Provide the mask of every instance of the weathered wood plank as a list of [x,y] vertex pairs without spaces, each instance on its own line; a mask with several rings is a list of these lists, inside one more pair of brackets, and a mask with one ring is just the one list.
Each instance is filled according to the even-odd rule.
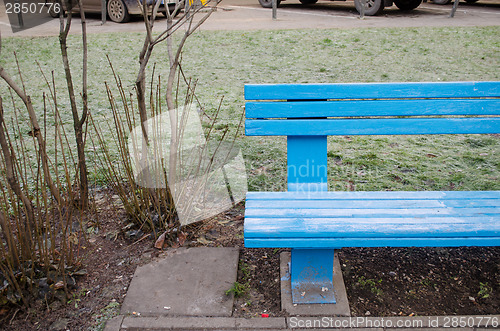
[[[410,216],[402,217],[352,217],[348,219],[344,217],[316,218],[297,218],[293,217],[271,218],[264,218],[252,217],[246,218],[245,230],[249,237],[273,237],[277,238],[298,237],[366,237],[368,233],[376,233],[386,236],[397,235],[435,237],[437,230],[441,236],[448,236],[452,233],[461,233],[478,236],[478,231],[484,231],[490,235],[500,233],[499,216],[460,216],[440,217],[435,215],[427,216],[418,215],[414,217]],[[441,235],[440,230],[449,230]]]
[[499,82],[407,82],[403,83],[361,83],[339,84],[253,84],[245,85],[245,100],[307,100],[330,99],[376,99],[387,98],[391,99],[406,98],[443,98],[500,97],[500,86]]
[[295,102],[247,102],[245,108],[246,118],[300,118],[323,117],[355,117],[378,116],[429,116],[472,115],[500,115],[500,99],[409,99],[407,100],[370,100],[348,101],[317,101]]
[[411,200],[415,199],[419,200],[430,199],[500,199],[500,191],[351,191],[347,192],[343,191],[330,191],[328,192],[248,192],[246,196],[247,200],[294,200],[298,199],[319,200],[329,199],[348,200],[368,199],[372,200],[399,199]]
[[448,209],[480,208],[491,207],[500,209],[500,200],[496,199],[463,199],[433,200],[429,199],[419,200],[415,199],[411,200],[398,199],[392,200],[371,200],[367,199],[345,200],[311,200],[293,199],[291,200],[248,200],[247,204],[247,208],[254,210],[266,209],[267,210],[294,209],[300,209],[309,211],[313,214],[315,209],[320,209],[324,210],[333,209],[407,209],[435,208]]
[[375,209],[356,209],[352,208],[332,209],[302,209],[305,207],[297,203],[299,209],[255,209],[250,206],[244,215],[248,218],[262,218],[260,219],[271,218],[293,217],[302,219],[309,218],[335,218],[342,217],[346,218],[357,217],[363,217],[367,218],[374,217],[398,217],[402,218],[411,216],[416,217],[426,217],[439,215],[441,217],[474,216],[500,216],[500,208],[419,208],[405,209],[401,208],[395,209],[387,209],[383,208]]
[[415,118],[377,119],[327,119],[305,120],[301,119],[291,120],[246,120],[245,125],[245,134],[248,136],[285,136],[296,135],[313,136],[336,135],[411,135],[434,134],[489,134],[500,133],[500,118]]
[[297,238],[275,239],[253,238],[245,238],[245,247],[250,248],[257,248],[261,247],[274,248],[290,247],[299,248],[323,248],[327,247],[333,249],[345,247],[450,247],[473,246],[500,246],[500,237],[465,237],[443,238],[439,237],[433,238],[410,238],[402,237],[400,238],[384,238],[383,240],[379,238],[314,238],[312,241],[311,238]]

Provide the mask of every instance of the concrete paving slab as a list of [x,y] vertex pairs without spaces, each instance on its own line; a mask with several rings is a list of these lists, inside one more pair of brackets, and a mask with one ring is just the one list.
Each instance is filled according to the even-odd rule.
[[[298,331],[308,331],[312,330],[317,331],[325,331],[340,330],[359,331],[383,331],[386,329],[380,328],[358,328],[350,329],[340,328],[336,328],[332,329],[332,328],[325,329],[321,329],[313,328],[315,329],[307,328],[292,328],[294,329],[289,329],[287,330]],[[395,330],[399,331],[401,330],[397,329]],[[417,330],[420,331],[422,330]]]
[[111,319],[107,321],[105,326],[104,331],[120,331],[121,329],[121,325],[124,318],[124,316],[120,315],[118,316],[116,316]]
[[272,329],[286,329],[286,317],[281,317],[261,318],[257,317],[255,318],[236,318],[236,327],[240,329],[248,329],[252,330],[265,329],[267,330]]
[[235,319],[226,317],[211,318],[203,317],[125,317],[122,323],[122,330],[156,330],[187,329],[191,330],[200,329],[223,329],[236,328]]
[[281,295],[281,309],[287,311],[290,315],[311,316],[350,316],[350,311],[345,286],[338,257],[335,253],[334,262],[334,272],[333,279],[336,302],[336,304],[293,304],[291,292],[291,283],[289,273],[289,263],[291,259],[291,252],[282,252],[280,256]]
[[143,316],[223,316],[228,317],[232,316],[233,298],[224,293],[231,288],[237,278],[237,273],[239,253],[239,248],[218,248],[200,247],[198,248],[183,248],[172,250],[162,259],[137,268],[129,288],[121,310],[122,315],[137,313]]
[[204,330],[208,329],[213,330],[225,329],[244,330],[257,330],[262,329],[267,330],[278,330],[286,328],[286,318],[253,318],[249,319],[239,318],[215,317],[208,318],[206,317],[129,317],[124,318],[122,323],[121,330],[171,330]]

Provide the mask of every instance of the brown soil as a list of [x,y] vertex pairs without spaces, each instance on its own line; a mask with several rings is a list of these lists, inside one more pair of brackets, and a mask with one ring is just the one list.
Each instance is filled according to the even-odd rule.
[[[500,248],[475,248],[405,248],[341,249],[339,253],[352,314],[356,316],[385,316],[498,314],[500,310]],[[136,267],[149,262],[162,252],[154,249],[152,237],[125,239],[123,228],[128,222],[125,214],[117,197],[108,192],[97,199],[99,232],[89,236],[80,253],[88,275],[78,278],[72,301],[65,304],[57,300],[50,302],[35,300],[30,309],[15,308],[0,311],[0,329],[5,330],[36,330],[63,329],[82,330],[101,325],[103,321],[117,315]],[[188,238],[183,242],[184,246],[241,247],[238,283],[248,284],[248,291],[235,300],[233,316],[250,317],[266,314],[273,316],[286,316],[286,312],[280,311],[280,290],[279,259],[280,249],[243,249],[243,224],[244,204],[239,204],[236,208],[190,228]]]

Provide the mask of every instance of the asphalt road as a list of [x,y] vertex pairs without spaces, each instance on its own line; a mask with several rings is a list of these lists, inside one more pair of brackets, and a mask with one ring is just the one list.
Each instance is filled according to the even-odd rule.
[[[430,2],[421,4],[417,9],[407,12],[400,11],[396,6],[386,8],[381,16],[360,18],[358,13],[354,10],[354,1],[330,1],[320,0],[317,4],[310,6],[304,6],[297,0],[291,0],[283,1],[277,12],[278,19],[273,21],[271,10],[263,8],[259,5],[258,0],[223,0],[219,7],[203,25],[202,30],[245,30],[268,29],[352,28],[363,27],[410,27],[433,26],[500,26],[500,0],[481,0],[473,5],[461,2],[454,18],[448,18],[452,5],[441,6]],[[36,36],[57,35],[59,30],[59,21],[55,19],[34,28],[15,33],[12,32],[3,4],[0,1],[0,29],[2,36]],[[128,31],[144,31],[144,24],[139,17],[133,17],[130,23],[120,24],[109,21],[102,25],[100,14],[89,14],[87,18],[88,33],[94,33]],[[165,18],[160,17],[156,25],[158,30],[164,26]],[[73,33],[79,33],[79,23],[77,18],[73,29]]]

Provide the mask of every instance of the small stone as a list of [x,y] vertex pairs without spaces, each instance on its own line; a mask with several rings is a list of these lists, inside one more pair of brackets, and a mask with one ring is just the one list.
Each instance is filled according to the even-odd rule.
[[60,330],[66,330],[69,323],[69,319],[63,318],[61,319],[60,319],[51,324],[51,325],[49,328],[49,330],[57,331]]
[[371,315],[370,311],[366,311],[365,314],[365,316],[370,316]]
[[473,302],[475,302],[476,301],[474,297],[469,296],[469,300]]
[[391,270],[388,274],[393,277],[395,277],[397,275],[396,272],[392,271]]

